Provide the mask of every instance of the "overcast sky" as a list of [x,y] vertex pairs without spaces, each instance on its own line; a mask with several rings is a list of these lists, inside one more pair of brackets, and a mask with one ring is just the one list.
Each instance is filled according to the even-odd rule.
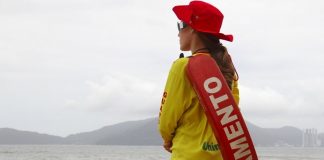
[[[174,5],[186,4],[190,1],[132,0],[0,0],[0,128],[6,127],[62,136],[70,134],[98,129],[104,126],[130,120],[135,120],[158,116],[161,97],[170,66],[180,53],[176,25],[177,19],[171,10]],[[261,127],[279,127],[290,125],[303,129],[308,128],[317,128],[320,132],[324,132],[324,84],[324,30],[324,2],[320,0],[248,0],[244,1],[230,0],[207,1],[217,6],[225,16],[221,32],[234,35],[234,42],[223,42],[232,56],[240,77],[241,102],[240,106],[245,119]]]

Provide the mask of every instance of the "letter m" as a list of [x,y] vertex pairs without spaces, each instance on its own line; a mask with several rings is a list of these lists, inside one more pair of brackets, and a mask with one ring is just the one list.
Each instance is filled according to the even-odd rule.
[[[246,156],[250,154],[251,154],[251,152],[249,148],[249,144],[246,141],[246,137],[241,137],[243,138],[237,139],[237,140],[230,143],[231,148],[232,150],[236,150],[236,152],[234,154],[235,160],[237,160]],[[249,159],[249,158],[250,157],[246,158]],[[244,142],[246,143],[243,143]]]

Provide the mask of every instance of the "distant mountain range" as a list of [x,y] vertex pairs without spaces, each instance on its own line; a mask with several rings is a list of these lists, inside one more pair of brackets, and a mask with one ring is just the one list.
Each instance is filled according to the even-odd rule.
[[[0,128],[0,144],[4,144],[8,145],[15,144],[68,144],[91,145],[162,145],[162,140],[158,132],[157,127],[158,119],[156,118],[142,120],[125,122],[114,125],[104,127],[93,131],[70,135],[66,137],[62,137],[44,134],[40,134],[35,132],[21,131],[8,128]],[[262,128],[248,122],[247,123],[250,133],[256,146],[302,146],[302,130],[294,127],[288,126],[280,128]],[[319,138],[324,142],[324,133],[319,134]]]
[[33,132],[25,131],[21,131],[13,129],[7,128],[0,128],[0,144],[61,144],[65,142],[65,138],[45,134],[41,134]]

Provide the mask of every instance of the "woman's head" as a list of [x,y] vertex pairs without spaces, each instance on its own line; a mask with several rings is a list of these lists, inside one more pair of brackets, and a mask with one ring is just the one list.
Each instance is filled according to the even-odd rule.
[[235,73],[236,72],[230,56],[227,51],[226,47],[225,47],[220,43],[220,39],[231,41],[233,40],[233,36],[220,33],[220,30],[223,18],[223,14],[215,7],[207,3],[200,1],[192,1],[189,5],[177,6],[174,7],[173,10],[177,16],[181,21],[178,24],[180,43],[180,49],[183,51],[187,51],[191,50],[193,52],[198,49],[203,48],[208,51],[217,63],[230,88],[231,88]]
[[181,5],[173,7],[173,10],[176,15],[179,19],[180,20],[189,26],[193,29],[199,32],[209,33],[221,39],[229,41],[233,41],[233,36],[231,35],[226,35],[220,32],[221,27],[224,16],[223,15],[217,8],[210,4],[202,1],[193,1],[186,5]]

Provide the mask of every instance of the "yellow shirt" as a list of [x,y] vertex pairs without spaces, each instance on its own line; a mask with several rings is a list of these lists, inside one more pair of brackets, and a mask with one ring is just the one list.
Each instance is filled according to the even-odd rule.
[[[186,68],[189,58],[180,58],[174,62],[170,70],[162,100],[158,127],[161,135],[164,141],[172,141],[173,144],[172,149],[171,160],[223,160],[211,127],[208,122],[203,109],[199,102],[198,98],[187,77],[186,72]],[[237,81],[234,81],[232,85],[232,93],[237,103],[239,102],[239,93]]]

